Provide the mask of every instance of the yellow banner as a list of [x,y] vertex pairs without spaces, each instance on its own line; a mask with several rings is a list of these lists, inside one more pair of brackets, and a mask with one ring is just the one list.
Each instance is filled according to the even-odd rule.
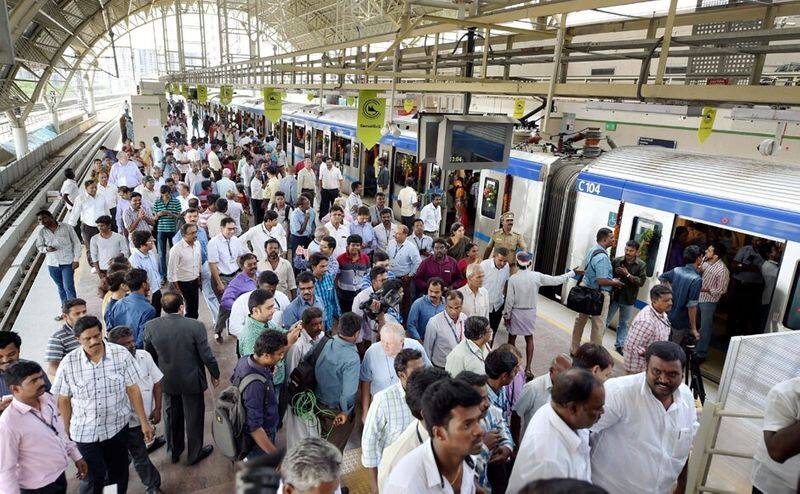
[[407,113],[411,112],[414,108],[415,106],[415,100],[413,99],[404,99],[403,102],[403,107],[405,112]]
[[233,95],[233,90],[232,86],[220,86],[220,95],[219,99],[221,104],[225,106],[231,103]]
[[264,102],[263,101],[264,109],[264,115],[273,124],[280,119],[282,111],[282,103],[280,93],[274,89],[270,88],[266,88],[262,91]]
[[207,86],[203,85],[198,85],[197,88],[197,95],[199,103],[203,104],[207,102],[207,96],[208,92],[207,90]]
[[307,96],[307,101],[310,102],[315,98],[315,95],[312,93],[308,93]]
[[368,149],[372,148],[382,137],[381,130],[384,125],[386,106],[386,101],[382,98],[377,98],[377,91],[359,91],[358,104],[357,131],[357,136],[366,147]]
[[355,103],[355,97],[353,96],[347,96],[346,99],[346,105],[349,106],[353,106]]
[[525,100],[522,98],[518,98],[514,100],[514,105],[513,118],[519,119],[523,117],[525,110]]
[[701,144],[713,133],[713,127],[717,110],[716,108],[708,107],[704,107],[700,118],[700,122],[698,130],[698,139]]

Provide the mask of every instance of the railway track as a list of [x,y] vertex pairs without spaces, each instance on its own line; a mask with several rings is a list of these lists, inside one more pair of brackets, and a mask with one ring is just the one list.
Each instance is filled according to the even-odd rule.
[[46,207],[58,218],[63,218],[66,211],[62,201],[56,201],[47,206],[47,191],[60,189],[62,172],[68,166],[75,170],[78,183],[82,183],[89,170],[99,145],[107,141],[112,133],[116,131],[115,121],[111,120],[90,128],[80,140],[79,144],[63,158],[45,166],[42,172],[9,191],[4,199],[11,202],[0,215],[0,272],[4,273],[0,281],[0,330],[11,330],[42,263],[45,255],[36,252],[34,233],[36,226],[36,211]]

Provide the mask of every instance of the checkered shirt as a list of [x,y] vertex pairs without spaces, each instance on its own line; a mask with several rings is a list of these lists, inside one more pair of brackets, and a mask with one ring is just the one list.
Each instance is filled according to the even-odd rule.
[[699,302],[716,303],[727,291],[730,279],[730,272],[721,260],[713,264],[706,262],[702,265],[703,270],[702,279],[702,289],[709,291],[701,291],[699,298]]
[[367,468],[377,468],[384,449],[396,439],[412,421],[413,417],[405,401],[405,391],[399,382],[374,395],[364,426],[362,437],[362,464]]
[[643,372],[646,368],[646,362],[644,355],[648,346],[653,342],[669,340],[671,326],[666,312],[660,315],[649,305],[640,311],[634,319],[629,329],[624,346],[624,366],[627,371],[633,373]]
[[128,424],[130,409],[126,388],[137,384],[141,379],[134,358],[128,350],[121,346],[106,342],[104,357],[96,364],[91,362],[82,348],[76,349],[66,355],[59,365],[51,391],[54,396],[65,396],[71,398],[72,413],[69,432],[71,439],[79,443],[88,443],[104,441],[112,437]]
[[327,271],[320,280],[315,279],[315,296],[321,300],[324,307],[325,327],[329,332],[333,327],[333,319],[340,317],[341,311],[336,294],[334,280],[333,276]]
[[[514,444],[508,424],[504,419],[502,411],[497,406],[491,405],[487,411],[485,416],[481,421],[481,425],[485,433],[495,428],[500,431],[500,439],[496,447],[507,446],[512,452],[514,448]],[[485,444],[482,444],[480,453],[472,457],[475,463],[475,468],[477,483],[485,492],[489,493],[492,491],[488,476],[488,462],[492,452]]]

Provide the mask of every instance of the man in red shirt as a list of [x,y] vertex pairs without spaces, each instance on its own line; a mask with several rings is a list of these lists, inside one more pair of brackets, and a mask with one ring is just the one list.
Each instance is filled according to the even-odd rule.
[[426,293],[428,282],[431,278],[438,277],[444,281],[445,285],[445,290],[451,288],[453,284],[461,280],[462,276],[456,260],[447,254],[447,245],[444,239],[438,237],[433,244],[433,255],[426,258],[422,261],[415,275],[414,280],[417,289],[417,293]]
[[369,258],[365,253],[361,252],[361,248],[363,240],[361,236],[353,234],[346,238],[347,243],[346,252],[336,257],[339,264],[339,273],[336,279],[337,293],[341,307],[343,312],[348,312],[352,310],[353,300],[361,289],[363,279],[369,272],[371,266]]

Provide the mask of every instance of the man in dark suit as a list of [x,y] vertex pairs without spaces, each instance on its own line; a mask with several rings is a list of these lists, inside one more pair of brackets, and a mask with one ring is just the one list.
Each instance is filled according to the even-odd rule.
[[216,388],[219,384],[220,373],[218,364],[209,346],[205,327],[201,322],[184,317],[184,300],[180,293],[168,292],[162,295],[161,303],[165,315],[147,322],[144,331],[144,345],[164,375],[163,386],[165,413],[165,432],[168,450],[173,463],[177,463],[184,448],[184,429],[188,444],[188,465],[194,465],[210,455],[213,450],[211,445],[203,446],[204,416],[204,392],[207,388],[206,367],[211,375],[212,385]]

